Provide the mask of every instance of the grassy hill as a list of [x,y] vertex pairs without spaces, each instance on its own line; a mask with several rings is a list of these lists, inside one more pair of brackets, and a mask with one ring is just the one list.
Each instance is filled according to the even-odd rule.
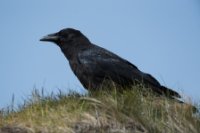
[[193,108],[190,104],[182,104],[174,100],[163,97],[158,97],[149,92],[140,91],[146,88],[134,87],[132,90],[125,90],[119,93],[116,89],[109,89],[109,91],[102,90],[97,92],[91,92],[86,96],[81,96],[73,93],[66,95],[61,92],[58,94],[53,94],[49,96],[45,96],[36,90],[33,93],[31,98],[26,101],[23,106],[22,104],[17,111],[12,110],[12,109],[1,111],[0,116],[0,133],[200,133],[200,116],[194,113]]

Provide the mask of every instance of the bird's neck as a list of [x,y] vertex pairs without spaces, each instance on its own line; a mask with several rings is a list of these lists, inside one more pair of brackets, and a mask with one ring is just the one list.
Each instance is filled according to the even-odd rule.
[[67,59],[70,60],[74,57],[78,55],[75,53],[77,53],[76,49],[67,47],[61,47],[61,50]]
[[90,47],[91,43],[89,42],[81,42],[83,43],[76,42],[78,43],[73,42],[73,44],[62,47],[60,47],[62,51],[65,56],[69,61],[75,58],[77,58],[79,52],[80,52],[85,49],[88,49]]

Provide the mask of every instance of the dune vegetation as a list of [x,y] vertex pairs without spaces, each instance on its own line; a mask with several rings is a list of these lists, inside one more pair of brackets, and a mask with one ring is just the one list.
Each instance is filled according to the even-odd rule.
[[115,88],[97,91],[95,92],[90,92],[86,95],[82,95],[75,93],[65,94],[61,92],[57,94],[52,94],[48,96],[44,96],[43,91],[33,90],[32,97],[26,100],[23,105],[20,105],[18,109],[2,109],[0,116],[0,133],[51,133],[200,133],[200,118],[198,113],[190,103],[186,104],[173,99],[167,98],[163,96],[157,96],[151,92],[143,91],[148,89],[138,86],[136,86],[129,89],[118,92]]

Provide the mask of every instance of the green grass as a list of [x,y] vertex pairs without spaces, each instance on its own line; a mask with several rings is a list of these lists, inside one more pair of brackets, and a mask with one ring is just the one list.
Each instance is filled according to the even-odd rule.
[[114,89],[109,89],[109,91],[102,90],[97,92],[91,92],[86,96],[82,96],[72,93],[67,95],[61,92],[57,94],[52,94],[49,96],[44,96],[42,91],[40,94],[37,90],[33,91],[32,97],[24,102],[24,105],[21,105],[17,111],[11,109],[2,111],[0,115],[0,127],[10,127],[8,128],[16,127],[23,128],[29,132],[42,133],[40,132],[55,133],[71,133],[75,132],[86,133],[104,132],[123,133],[143,132],[156,133],[200,133],[200,120],[199,115],[194,114],[192,105],[188,104],[182,104],[164,97],[158,97],[149,92],[144,94],[142,90],[146,89],[139,87],[133,87],[133,89],[121,91],[120,93]]

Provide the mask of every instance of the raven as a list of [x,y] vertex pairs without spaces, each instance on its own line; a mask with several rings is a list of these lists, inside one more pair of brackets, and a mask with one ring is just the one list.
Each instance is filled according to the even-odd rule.
[[149,74],[145,73],[141,71],[134,65],[128,61],[109,51],[90,42],[90,40],[78,30],[70,28],[63,29],[56,33],[50,34],[39,40],[44,41],[52,42],[58,45],[65,56],[68,60],[71,68],[74,73],[78,78],[84,87],[89,90],[93,90],[101,88],[104,81],[110,82],[111,81],[120,86],[124,87],[131,86],[142,83],[146,87],[150,88],[154,92],[160,95],[165,95],[173,98],[174,97],[180,98],[181,96],[176,92],[166,87],[161,85],[154,77]]

